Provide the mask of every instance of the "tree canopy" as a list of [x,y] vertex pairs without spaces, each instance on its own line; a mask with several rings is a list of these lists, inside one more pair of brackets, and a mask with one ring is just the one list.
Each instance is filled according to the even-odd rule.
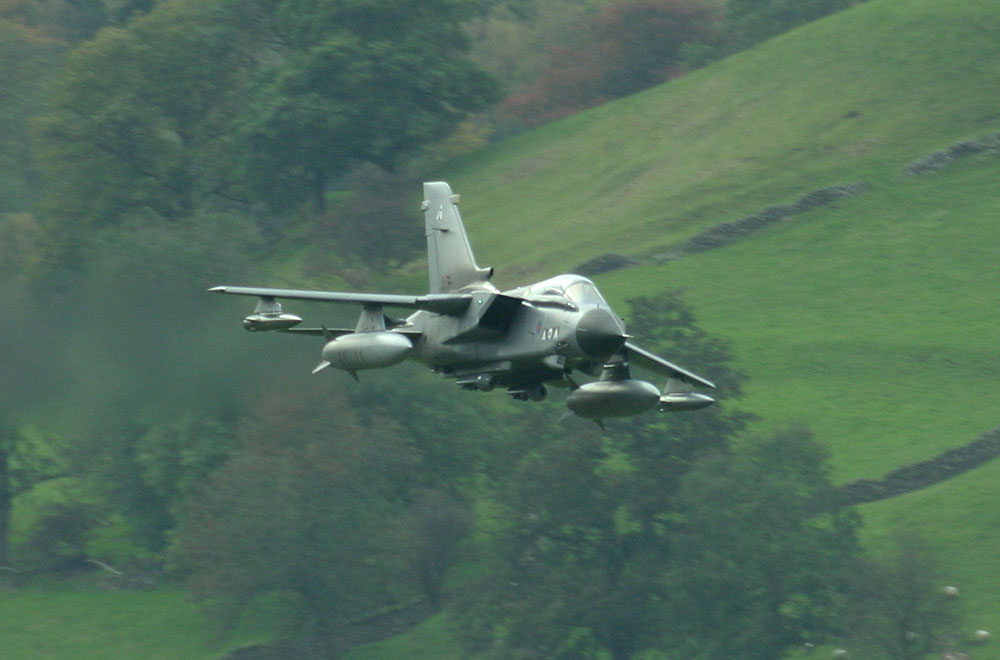
[[670,542],[676,561],[666,578],[671,626],[668,644],[683,652],[707,658],[775,658],[791,646],[822,640],[835,631],[858,550],[856,534],[859,520],[853,511],[840,508],[826,466],[825,452],[804,429],[787,429],[767,438],[745,438],[734,451],[704,459],[687,475],[678,494],[676,530]]
[[176,0],[157,5],[120,27],[107,27],[72,51],[54,83],[49,111],[35,123],[42,143],[41,162],[48,176],[47,208],[60,230],[71,238],[92,227],[119,223],[128,216],[173,221],[204,208],[253,210],[255,202],[283,209],[307,199],[322,210],[328,182],[364,160],[391,167],[426,143],[443,138],[469,112],[482,108],[497,97],[497,85],[462,55],[468,47],[459,27],[463,2],[253,2]]

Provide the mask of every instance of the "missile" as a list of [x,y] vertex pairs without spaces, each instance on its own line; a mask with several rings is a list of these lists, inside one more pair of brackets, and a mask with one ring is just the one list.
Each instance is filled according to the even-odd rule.
[[351,372],[367,369],[392,366],[404,360],[413,347],[409,338],[404,335],[388,331],[377,331],[346,334],[330,341],[325,345],[322,351],[323,366],[329,366]]
[[246,330],[251,332],[264,331],[285,330],[295,326],[302,322],[301,318],[295,315],[291,314],[276,312],[266,312],[264,313],[255,313],[248,316],[243,319],[243,325]]
[[652,408],[660,397],[660,390],[649,382],[633,379],[597,381],[584,384],[570,393],[566,401],[568,407],[581,418],[596,419],[630,416],[642,413]]

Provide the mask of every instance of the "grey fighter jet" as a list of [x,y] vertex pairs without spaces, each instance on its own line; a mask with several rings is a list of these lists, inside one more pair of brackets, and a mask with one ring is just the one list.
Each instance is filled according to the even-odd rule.
[[[224,286],[213,287],[212,292],[259,297],[255,311],[242,321],[248,331],[275,331],[323,337],[322,360],[313,372],[331,367],[349,372],[355,379],[361,370],[391,366],[411,357],[469,390],[488,391],[501,386],[515,399],[537,401],[545,398],[548,386],[568,387],[567,407],[578,416],[595,420],[639,414],[655,407],[662,411],[699,409],[715,402],[709,395],[694,391],[693,386],[715,389],[713,383],[636,345],[626,333],[625,326],[588,278],[568,273],[527,286],[501,292],[489,282],[494,270],[477,266],[459,214],[457,197],[446,182],[431,182],[423,185],[430,291],[425,295],[403,295]],[[300,317],[285,312],[278,300],[301,300],[360,305],[362,311],[354,329],[302,328]],[[663,392],[649,382],[631,378],[631,364],[668,378]],[[395,319],[383,313],[384,307],[414,310],[404,319]],[[579,384],[574,371],[597,379]]]

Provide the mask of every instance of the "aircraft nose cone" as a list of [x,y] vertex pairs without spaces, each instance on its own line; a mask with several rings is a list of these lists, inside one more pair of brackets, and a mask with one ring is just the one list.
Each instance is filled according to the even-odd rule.
[[615,316],[605,309],[597,308],[585,312],[578,322],[576,328],[576,337],[577,343],[581,350],[589,356],[598,359],[604,359],[609,357],[620,350],[625,342],[624,328]]

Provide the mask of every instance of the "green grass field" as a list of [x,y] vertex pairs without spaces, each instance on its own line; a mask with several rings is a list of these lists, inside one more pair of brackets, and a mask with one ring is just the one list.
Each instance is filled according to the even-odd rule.
[[110,660],[212,660],[222,657],[234,649],[265,643],[274,637],[274,612],[263,606],[248,613],[230,630],[224,631],[180,588],[166,588],[154,590],[108,590],[100,586],[99,576],[90,575],[54,583],[43,582],[14,587],[9,581],[0,582],[0,658],[7,660]]
[[[639,258],[644,264],[596,278],[604,294],[623,311],[627,298],[680,290],[705,330],[730,342],[736,365],[751,376],[738,406],[757,413],[761,430],[792,422],[806,424],[831,451],[836,481],[870,478],[957,446],[1000,424],[1000,347],[995,340],[1000,321],[1000,271],[996,260],[1000,221],[1000,154],[971,155],[934,174],[905,175],[905,165],[954,141],[1000,131],[1000,4],[975,0],[871,0],[665,85],[516,137],[424,176],[447,179],[463,197],[463,215],[480,264],[497,266],[496,284],[504,288],[565,271],[585,260],[610,251]],[[211,641],[209,627],[179,592],[55,592],[0,592],[0,656],[15,658],[215,658],[224,652]],[[1000,548],[999,463],[992,463],[929,489],[863,507],[865,544],[877,553],[901,530],[916,530],[938,553],[946,580],[960,588],[968,626],[1000,633]],[[868,181],[869,191],[777,224],[730,246],[656,266],[649,257],[711,225],[727,222],[830,184]],[[352,651],[350,660],[460,657],[444,618],[436,617],[402,636]],[[1000,645],[976,650],[976,660],[1000,658]]]
[[344,655],[342,660],[385,660],[389,658],[405,658],[409,660],[458,660],[462,658],[461,649],[450,629],[450,624],[446,612],[429,618],[405,633],[390,639],[356,648]]
[[178,591],[130,592],[44,588],[0,591],[0,656],[14,660],[49,660],[59,658],[105,660],[112,658],[175,660],[179,658],[206,659],[218,657],[221,651],[212,641],[205,623],[183,593]]

